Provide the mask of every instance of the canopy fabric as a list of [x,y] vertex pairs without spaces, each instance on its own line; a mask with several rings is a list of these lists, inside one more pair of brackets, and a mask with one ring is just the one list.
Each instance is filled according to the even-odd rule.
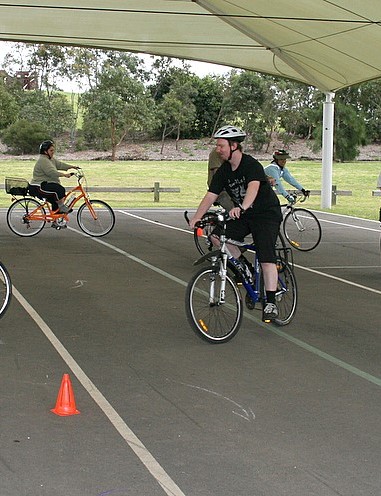
[[381,77],[381,58],[378,53],[381,42],[381,3],[373,0],[239,0],[14,0],[0,0],[0,40],[82,46],[138,52],[209,62],[290,78],[312,85],[326,92]]

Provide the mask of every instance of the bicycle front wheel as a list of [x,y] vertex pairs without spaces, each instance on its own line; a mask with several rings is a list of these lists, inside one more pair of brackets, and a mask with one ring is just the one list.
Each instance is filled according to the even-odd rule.
[[77,213],[77,222],[82,231],[91,236],[96,237],[100,237],[109,233],[113,228],[115,224],[115,215],[111,207],[105,202],[98,200],[90,200],[80,206]]
[[216,268],[201,268],[192,278],[187,287],[185,300],[186,312],[189,323],[196,334],[203,339],[213,344],[224,343],[233,338],[238,331],[242,320],[243,312],[241,295],[238,288],[229,275],[226,276],[225,297],[223,303],[221,300],[221,277]]
[[[44,208],[34,198],[27,198],[20,199],[14,202],[9,208],[7,214],[7,223],[12,232],[19,236],[26,237],[36,236],[44,227],[46,223],[44,219],[46,214]],[[38,207],[38,216],[41,218],[35,220],[30,218],[30,214]]]
[[11,299],[12,291],[12,286],[10,277],[4,265],[0,261],[0,317],[2,317],[7,309],[9,305]]
[[278,266],[278,284],[276,294],[276,302],[278,309],[278,316],[274,321],[275,324],[279,326],[284,326],[290,323],[295,313],[297,304],[297,289],[296,280],[293,272],[288,263],[280,263]]
[[283,230],[286,238],[290,245],[300,251],[310,251],[317,247],[321,240],[322,233],[319,221],[315,215],[308,210],[300,208],[292,208],[287,214],[283,222]]

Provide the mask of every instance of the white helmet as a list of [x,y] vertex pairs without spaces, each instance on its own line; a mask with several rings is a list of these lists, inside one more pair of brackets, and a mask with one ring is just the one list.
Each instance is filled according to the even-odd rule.
[[228,125],[222,127],[216,131],[213,137],[217,139],[221,138],[237,142],[241,142],[245,139],[246,135],[246,133],[240,129],[234,126]]

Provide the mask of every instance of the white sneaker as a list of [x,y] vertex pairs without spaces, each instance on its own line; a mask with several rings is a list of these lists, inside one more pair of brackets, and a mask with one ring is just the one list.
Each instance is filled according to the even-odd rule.
[[272,303],[267,303],[264,308],[263,310],[263,314],[262,318],[263,322],[267,322],[268,323],[274,321],[278,316],[278,310],[276,304]]

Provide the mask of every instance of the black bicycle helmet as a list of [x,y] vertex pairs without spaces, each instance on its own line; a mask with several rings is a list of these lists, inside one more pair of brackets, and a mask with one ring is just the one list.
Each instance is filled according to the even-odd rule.
[[243,141],[246,137],[246,133],[237,127],[229,125],[227,125],[222,127],[216,131],[213,137],[217,139],[220,138],[226,139],[230,141],[234,141],[239,143]]
[[45,154],[48,149],[53,145],[54,145],[54,142],[50,140],[45,140],[40,144],[39,151],[40,154]]
[[273,157],[276,160],[280,159],[281,160],[286,160],[291,158],[287,151],[283,149],[279,149],[274,152]]

